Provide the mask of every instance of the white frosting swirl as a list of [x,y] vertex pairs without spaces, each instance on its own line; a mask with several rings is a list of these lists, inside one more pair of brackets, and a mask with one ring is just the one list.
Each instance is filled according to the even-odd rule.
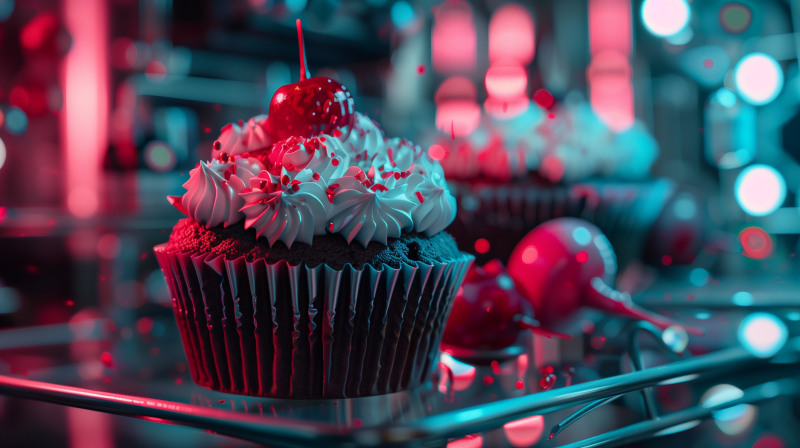
[[376,241],[386,245],[388,237],[399,238],[403,230],[410,230],[414,224],[410,213],[416,204],[407,198],[405,185],[385,191],[377,191],[366,188],[360,181],[353,177],[343,177],[337,180],[338,185],[334,194],[334,212],[330,220],[332,224],[330,231],[342,234],[350,244],[354,239],[365,247],[372,241]]
[[249,119],[247,122],[231,123],[222,128],[220,136],[215,143],[212,153],[212,158],[218,158],[220,154],[225,153],[228,155],[241,155],[247,153],[255,153],[270,148],[273,143],[267,131],[267,115],[259,115]]
[[226,227],[241,220],[244,215],[238,211],[244,203],[243,199],[235,192],[233,185],[242,185],[263,169],[263,165],[255,158],[240,158],[233,162],[220,163],[217,159],[202,164],[190,171],[190,178],[183,186],[187,191],[181,199],[181,204],[191,218],[209,228],[222,224]]
[[271,247],[278,241],[282,241],[290,248],[295,241],[311,245],[314,234],[325,234],[326,219],[331,205],[326,195],[325,188],[320,182],[305,182],[297,184],[288,183],[285,185],[281,183],[281,178],[263,170],[258,177],[254,177],[249,180],[250,188],[237,190],[245,205],[240,209],[246,217],[245,228],[254,228],[258,237],[265,235]]
[[[312,245],[314,235],[341,233],[349,243],[355,240],[365,247],[373,241],[386,245],[389,238],[399,238],[404,231],[416,231],[431,236],[447,227],[454,220],[456,201],[448,191],[442,167],[418,146],[402,139],[386,139],[380,127],[368,117],[357,113],[355,125],[348,136],[338,133],[339,137],[327,135],[305,139],[294,137],[276,143],[268,150],[246,159],[236,154],[242,150],[233,144],[235,132],[244,132],[235,125],[228,125],[222,149],[229,149],[223,163],[216,159],[204,164],[192,171],[190,180],[184,185],[188,190],[181,203],[188,215],[210,228],[220,224],[229,225],[243,219],[245,228],[254,228],[258,237],[265,237],[271,246],[280,240],[290,248],[296,241]],[[240,135],[236,144],[246,146]],[[235,165],[238,173],[230,172]]]

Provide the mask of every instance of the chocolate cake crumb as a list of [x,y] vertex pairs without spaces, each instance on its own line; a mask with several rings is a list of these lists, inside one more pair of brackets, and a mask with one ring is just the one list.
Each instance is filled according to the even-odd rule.
[[313,245],[296,242],[289,248],[280,240],[271,247],[265,238],[257,238],[254,229],[245,229],[243,221],[227,227],[220,226],[208,229],[190,218],[184,218],[176,224],[170,237],[167,250],[172,251],[211,252],[215,254],[222,255],[231,260],[244,256],[248,262],[262,257],[269,265],[285,259],[292,266],[305,262],[308,267],[314,267],[324,263],[334,269],[341,270],[347,262],[359,270],[367,263],[378,269],[384,264],[396,269],[403,264],[413,264],[418,261],[428,264],[452,260],[458,257],[459,251],[453,238],[444,231],[430,237],[414,232],[405,233],[399,238],[389,238],[387,246],[377,242],[370,242],[366,248],[356,241],[349,245],[342,235],[330,233],[313,237]]

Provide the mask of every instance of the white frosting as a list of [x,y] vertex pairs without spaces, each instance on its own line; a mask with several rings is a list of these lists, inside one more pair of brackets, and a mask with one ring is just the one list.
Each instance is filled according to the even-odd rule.
[[403,185],[386,191],[375,191],[367,188],[354,177],[342,177],[337,180],[338,185],[334,197],[334,212],[329,220],[333,225],[331,231],[342,234],[350,244],[354,239],[366,247],[370,241],[376,241],[386,245],[389,237],[396,238],[401,236],[402,231],[410,231],[413,225],[411,211],[415,205],[406,195],[407,186]]
[[187,191],[181,199],[181,204],[191,218],[209,228],[222,224],[226,227],[241,220],[244,215],[238,211],[244,203],[243,199],[235,192],[232,184],[238,184],[242,185],[263,169],[263,165],[257,160],[253,158],[240,158],[233,162],[221,163],[215,159],[210,162],[200,163],[197,167],[190,171],[190,178],[183,186]]
[[[389,238],[399,238],[403,232],[416,231],[431,236],[446,228],[455,218],[456,202],[448,190],[442,167],[418,146],[401,139],[386,139],[380,127],[366,116],[356,113],[356,122],[349,135],[336,137],[328,135],[305,139],[293,137],[277,143],[254,158],[245,159],[232,152],[238,172],[225,180],[225,171],[235,164],[213,160],[192,171],[190,180],[184,186],[189,190],[181,201],[189,216],[211,228],[220,224],[229,225],[243,219],[245,228],[253,228],[258,236],[266,238],[270,246],[281,240],[290,248],[296,241],[312,245],[313,236],[330,232],[342,234],[349,243],[356,241],[365,247],[373,241],[386,245]],[[229,125],[222,147],[239,151],[231,142],[236,131],[243,132],[235,125]]]
[[225,153],[229,155],[241,155],[247,153],[255,153],[269,148],[273,144],[267,130],[267,115],[259,115],[249,119],[247,122],[240,125],[236,123],[230,123],[222,128],[220,136],[217,140],[219,147],[215,146],[212,152],[212,158],[217,158],[220,154]]
[[237,190],[245,205],[240,209],[246,217],[245,228],[254,228],[258,237],[265,236],[272,247],[277,241],[282,241],[290,248],[295,241],[311,245],[314,234],[324,234],[327,214],[332,207],[326,196],[325,187],[319,182],[304,182],[297,185],[296,192],[291,184],[282,185],[279,177],[264,171],[259,176],[251,178],[249,182],[250,188]]

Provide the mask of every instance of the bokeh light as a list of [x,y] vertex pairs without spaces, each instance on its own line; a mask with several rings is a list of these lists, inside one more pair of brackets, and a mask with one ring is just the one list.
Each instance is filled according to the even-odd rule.
[[10,17],[14,10],[15,4],[15,0],[0,0],[0,22],[7,20]]
[[751,314],[744,319],[740,325],[738,334],[740,343],[752,354],[759,357],[770,357],[777,353],[784,345],[788,337],[788,330],[785,324],[778,318],[771,314],[758,312]]
[[428,154],[432,160],[441,160],[445,158],[446,152],[445,148],[440,145],[432,145],[428,150]]
[[28,117],[22,110],[16,107],[10,107],[5,115],[5,126],[9,133],[16,135],[21,135],[26,132],[28,125]]
[[477,240],[476,240],[474,245],[475,251],[481,254],[488,252],[490,248],[490,244],[487,239],[481,238]]
[[691,284],[698,287],[704,286],[708,283],[710,276],[709,272],[702,268],[694,268],[690,273],[689,279]]
[[745,291],[741,291],[734,294],[731,299],[734,304],[740,306],[749,306],[753,304],[754,299],[752,294]]
[[[747,430],[754,421],[756,412],[753,406],[746,404],[741,404],[724,409],[714,411],[713,415],[716,426],[724,433],[728,435],[737,435]],[[734,386],[726,384],[719,384],[709,389],[701,398],[702,405],[707,408],[715,406],[741,398],[744,394],[742,390]]]
[[743,254],[749,258],[760,259],[766,258],[772,252],[772,241],[768,233],[761,228],[753,226],[742,230],[738,235],[738,239],[743,249]]
[[732,33],[740,33],[747,29],[751,22],[752,18],[752,13],[748,7],[740,3],[732,3],[725,4],[720,10],[719,15],[720,22],[725,30]]
[[7,153],[6,148],[4,143],[1,138],[0,141],[0,169],[2,168],[5,162],[7,157]]
[[154,171],[159,172],[166,172],[171,170],[175,167],[177,160],[175,152],[169,145],[164,142],[158,141],[153,141],[146,146],[144,153],[144,158],[148,167]]
[[689,6],[685,0],[645,0],[642,6],[641,14],[645,26],[652,34],[662,37],[671,36],[677,34],[685,27],[689,20],[690,16],[690,11]]
[[404,29],[413,23],[416,17],[413,7],[408,2],[401,0],[393,4],[391,10],[391,16],[393,24],[400,29]]
[[13,313],[18,310],[21,304],[20,296],[16,289],[9,287],[0,287],[0,314],[9,314]]
[[782,175],[769,165],[752,165],[741,172],[735,181],[734,190],[736,200],[745,212],[753,216],[764,216],[770,214],[783,204],[786,194],[786,185]]
[[720,88],[716,93],[716,99],[719,103],[721,105],[727,108],[733,107],[736,103],[737,99],[735,94],[726,88]]
[[588,245],[591,241],[591,233],[584,227],[580,226],[573,229],[572,236],[575,242],[582,246]]
[[538,257],[538,253],[537,249],[533,246],[529,246],[525,248],[522,254],[522,261],[526,264],[532,264]]
[[662,333],[662,340],[674,353],[682,353],[688,345],[689,339],[688,333],[681,327],[677,325],[672,325],[664,330]]
[[740,96],[746,101],[754,105],[764,105],[775,99],[782,89],[784,80],[782,69],[775,59],[765,53],[752,53],[741,59],[734,69],[734,79],[736,88]]
[[533,416],[510,422],[503,425],[503,430],[506,437],[510,444],[515,447],[527,447],[533,445],[539,441],[544,431],[544,418],[540,415]]

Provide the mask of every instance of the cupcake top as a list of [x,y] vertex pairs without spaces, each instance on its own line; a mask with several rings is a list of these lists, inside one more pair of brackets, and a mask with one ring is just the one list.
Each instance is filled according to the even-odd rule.
[[658,143],[640,123],[622,132],[613,132],[593,111],[590,105],[577,95],[570,93],[565,101],[548,111],[532,104],[526,112],[510,120],[497,120],[484,116],[480,125],[469,137],[452,140],[449,135],[438,138],[436,142],[445,148],[446,154],[441,161],[448,178],[471,179],[479,177],[504,181],[525,176],[534,171],[552,182],[573,182],[595,176],[599,176],[631,180],[645,178],[658,155]]
[[246,123],[227,125],[214,145],[213,159],[200,164],[190,172],[190,178],[184,185],[186,192],[183,196],[168,198],[175,207],[208,229],[222,224],[226,227],[244,219],[244,228],[252,228],[272,246],[279,240],[290,247],[296,242],[312,244],[314,234],[339,233],[350,243],[357,240],[364,248],[372,241],[387,245],[387,238],[399,238],[403,232],[416,232],[431,236],[446,228],[455,218],[456,202],[448,190],[442,167],[418,146],[404,139],[386,139],[380,126],[368,117],[355,111],[352,126],[334,127],[313,136],[294,136],[272,143],[269,120],[264,116],[253,117]]

